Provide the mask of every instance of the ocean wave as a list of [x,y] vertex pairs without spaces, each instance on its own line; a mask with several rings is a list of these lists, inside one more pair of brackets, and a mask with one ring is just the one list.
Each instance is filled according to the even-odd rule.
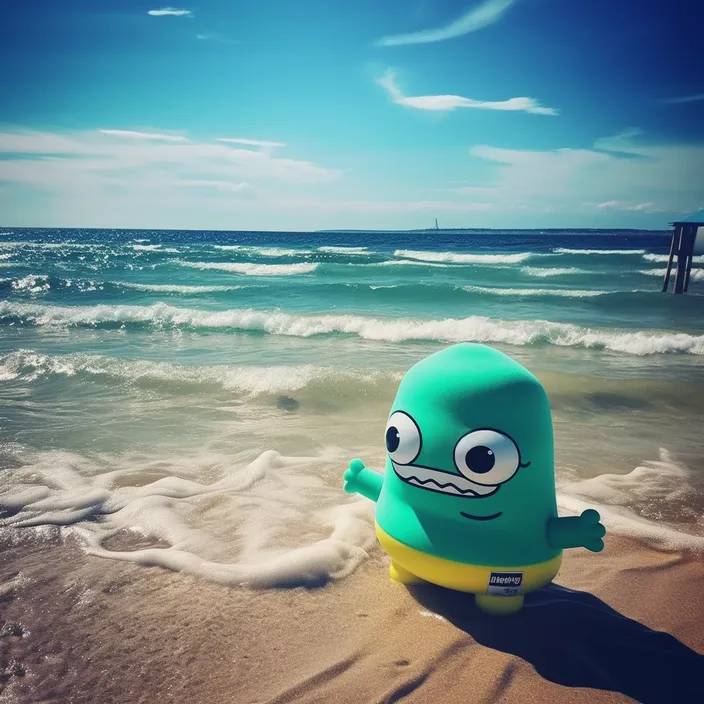
[[180,249],[164,247],[164,246],[160,244],[150,244],[146,245],[142,244],[135,244],[131,246],[133,250],[138,251],[160,252],[165,253],[180,253]]
[[602,296],[617,292],[602,290],[551,289],[541,288],[496,288],[477,286],[464,286],[462,289],[468,292],[494,295],[515,296],[554,296],[574,298],[582,298]]
[[203,270],[225,271],[231,273],[248,275],[253,276],[282,276],[313,273],[318,267],[319,263],[270,264],[241,263],[219,262],[197,262],[175,261],[181,266]]
[[[645,270],[639,270],[638,273],[643,275],[652,276],[656,276],[664,279],[665,273],[665,269],[661,270],[657,269],[647,269]],[[690,272],[690,279],[693,281],[704,281],[704,269],[692,269]],[[674,269],[671,274],[674,275]]]
[[449,264],[425,261],[406,259],[394,259],[379,262],[362,264],[350,263],[349,266],[364,267],[393,266],[417,266],[424,267],[447,268],[452,266]]
[[525,274],[536,277],[543,278],[552,276],[588,274],[592,272],[574,267],[567,267],[561,268],[557,267],[553,268],[543,267],[521,267],[520,271]]
[[519,346],[545,344],[566,347],[602,349],[638,356],[665,353],[682,353],[704,356],[704,335],[648,330],[628,331],[585,328],[577,325],[539,320],[505,320],[476,316],[461,319],[447,318],[438,320],[366,317],[355,315],[297,315],[275,311],[240,309],[213,311],[174,307],[161,302],[148,306],[106,305],[68,307],[9,302],[0,302],[0,321],[59,326],[144,325],[160,328],[225,329],[294,337],[306,337],[337,334],[354,335],[367,340],[398,342],[410,341],[467,342],[501,343]]
[[[661,254],[644,254],[643,259],[650,262],[667,263],[669,255]],[[692,257],[692,262],[698,264],[704,263],[704,255],[698,255]]]
[[38,249],[56,250],[63,249],[97,249],[106,248],[108,244],[96,243],[57,242],[10,241],[8,242],[0,242],[0,249],[21,248],[28,247]]
[[415,250],[395,250],[394,256],[422,261],[433,262],[456,263],[491,264],[513,264],[522,262],[536,255],[530,252],[506,254],[465,254],[449,252],[417,251]]
[[690,469],[674,460],[666,449],[661,447],[658,460],[648,460],[625,475],[605,474],[558,487],[558,504],[561,509],[576,515],[588,508],[597,508],[602,515],[602,520],[608,531],[646,540],[658,549],[669,550],[683,548],[704,552],[704,536],[678,530],[674,525],[701,530],[701,526],[692,525],[692,518],[699,515],[688,507],[697,501],[696,477]]
[[235,251],[254,256],[271,257],[276,257],[297,256],[311,254],[313,250],[305,249],[284,248],[271,246],[230,245],[213,245],[213,248],[222,251]]
[[19,380],[32,382],[44,377],[57,376],[73,377],[79,375],[90,377],[105,376],[124,383],[138,383],[142,382],[215,386],[226,390],[244,393],[252,397],[298,392],[313,387],[339,391],[341,385],[347,385],[353,394],[359,395],[361,387],[374,387],[383,382],[394,383],[400,381],[402,373],[373,369],[355,369],[313,365],[245,366],[215,365],[183,365],[152,361],[76,353],[64,355],[49,355],[30,350],[17,350],[0,356],[0,380]]
[[235,285],[230,286],[220,285],[183,285],[161,284],[149,284],[111,281],[110,284],[117,287],[149,292],[182,294],[186,295],[193,294],[224,292],[232,291],[244,288],[243,286]]
[[645,254],[646,250],[642,249],[615,250],[597,249],[582,249],[560,248],[553,248],[552,252],[556,254],[590,255],[641,255]]
[[363,255],[372,254],[367,247],[337,246],[322,246],[317,248],[317,251],[327,253],[358,255]]
[[11,259],[14,255],[11,253],[6,253],[4,254],[0,254],[0,260],[6,260]]
[[47,291],[51,288],[49,278],[47,275],[42,275],[30,274],[20,279],[12,280],[12,288],[17,291],[33,294],[43,293]]

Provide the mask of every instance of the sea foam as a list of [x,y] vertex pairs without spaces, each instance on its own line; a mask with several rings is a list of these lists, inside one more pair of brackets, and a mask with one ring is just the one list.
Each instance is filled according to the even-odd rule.
[[393,256],[409,259],[431,262],[458,263],[483,264],[513,264],[522,262],[536,255],[529,252],[506,254],[483,254],[477,253],[467,254],[448,252],[418,251],[411,250],[396,250]]
[[164,247],[164,246],[160,244],[150,244],[146,245],[140,244],[132,245],[132,249],[136,251],[160,252],[163,253],[179,253],[180,249]]
[[560,248],[554,248],[552,253],[559,254],[586,255],[644,255],[646,250],[642,249],[582,249]]
[[[647,269],[645,270],[639,270],[639,274],[650,276],[656,276],[664,279],[666,269],[661,270],[657,269]],[[704,269],[692,269],[690,272],[690,280],[695,281],[704,281]],[[671,273],[671,275],[674,275],[674,269]]]
[[218,262],[198,262],[176,261],[181,266],[204,270],[223,271],[236,274],[242,274],[252,276],[283,276],[312,273],[318,268],[319,263],[268,264],[242,263]]
[[[373,502],[344,495],[341,484],[345,453],[339,448],[308,457],[286,457],[273,450],[266,450],[250,461],[234,462],[226,455],[207,453],[154,457],[109,454],[93,455],[59,451],[36,451],[16,445],[9,449],[13,467],[0,495],[0,526],[20,531],[46,531],[48,527],[76,537],[87,555],[171,570],[227,586],[271,587],[316,586],[347,576],[378,547],[373,530]],[[691,471],[675,463],[664,449],[658,461],[647,461],[626,475],[607,474],[558,487],[560,514],[575,514],[595,506],[600,512],[608,534],[625,534],[650,543],[655,549],[704,551],[704,537],[696,516],[673,513],[672,506],[687,505],[693,490]],[[668,520],[654,519],[658,511],[667,511]],[[695,529],[690,533],[679,529],[688,525]]]
[[[651,254],[644,254],[643,258],[645,261],[661,263],[667,263],[669,259],[669,255]],[[692,263],[700,264],[704,263],[704,255],[696,255],[692,257]]]
[[141,283],[123,282],[114,282],[108,282],[113,286],[148,292],[182,294],[186,295],[191,294],[198,294],[233,291],[243,288],[242,286],[232,285],[234,286],[216,285],[211,286],[205,285],[146,284]]
[[297,392],[317,385],[328,392],[347,386],[351,393],[359,394],[363,389],[369,391],[383,382],[398,382],[402,373],[375,369],[339,368],[309,364],[298,365],[250,366],[222,365],[188,365],[78,353],[63,355],[48,355],[32,350],[16,350],[0,356],[0,380],[33,382],[44,378],[58,376],[71,377],[82,375],[93,379],[104,377],[121,384],[164,383],[171,385],[206,385],[246,394],[253,397]]
[[468,292],[493,295],[512,296],[530,297],[535,296],[553,296],[573,298],[582,298],[595,297],[617,292],[602,290],[553,289],[541,288],[497,288],[477,286],[464,286],[463,289]]
[[0,322],[20,322],[38,325],[71,326],[123,325],[136,324],[160,328],[225,329],[260,332],[276,335],[299,337],[338,334],[353,335],[370,340],[398,342],[417,341],[501,343],[520,346],[539,344],[609,350],[632,355],[646,355],[673,352],[704,356],[704,335],[652,330],[623,331],[585,328],[577,325],[539,320],[504,320],[478,316],[438,319],[382,318],[353,315],[297,315],[283,312],[242,309],[211,311],[177,307],[158,302],[149,306],[107,305],[66,307],[3,301],[0,305]]
[[[342,456],[285,457],[270,449],[247,464],[233,463],[229,457],[213,455],[162,457],[157,464],[145,457],[105,455],[95,457],[66,452],[35,452],[19,447],[14,454],[23,467],[4,483],[0,507],[12,515],[0,519],[0,526],[39,530],[53,525],[76,536],[88,555],[164,568],[228,586],[247,585],[253,587],[314,586],[349,575],[375,545],[371,501],[346,497],[339,485],[329,486],[322,480],[324,466],[343,466]],[[131,535],[160,546],[131,550],[111,550],[104,545],[116,537],[129,544]],[[216,471],[220,478],[208,484],[201,478]]]
[[261,246],[261,247],[246,245],[213,245],[214,249],[222,251],[232,251],[255,256],[270,257],[276,257],[295,256],[311,254],[313,250],[305,249],[284,248],[271,246]]
[[317,251],[325,253],[331,253],[355,255],[364,255],[371,254],[367,247],[337,246],[322,246],[317,248]]
[[[695,486],[695,476],[690,469],[674,460],[669,451],[661,447],[658,460],[647,460],[627,474],[603,474],[586,480],[564,484],[558,488],[558,504],[564,511],[577,514],[588,508],[598,508],[608,532],[612,532],[648,540],[655,547],[663,549],[689,548],[704,553],[704,527],[700,514],[690,507],[696,502],[698,492]],[[688,532],[678,529],[675,525],[683,526]]]
[[564,275],[572,275],[589,274],[594,273],[587,270],[581,269],[574,267],[565,267],[561,268],[557,267],[552,268],[546,267],[521,267],[520,271],[525,274],[531,276],[541,278]]

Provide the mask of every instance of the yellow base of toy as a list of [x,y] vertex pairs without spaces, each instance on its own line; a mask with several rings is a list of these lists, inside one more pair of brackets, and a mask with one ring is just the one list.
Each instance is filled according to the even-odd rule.
[[[406,585],[428,582],[451,589],[475,594],[475,604],[483,611],[494,614],[509,614],[520,610],[523,604],[523,595],[547,584],[558,574],[562,560],[562,553],[547,561],[538,564],[518,566],[485,566],[465,564],[424,553],[404,545],[387,534],[376,524],[376,531],[378,539],[383,549],[392,559],[390,574],[392,579]],[[491,573],[523,573],[520,594],[509,596],[487,593]]]

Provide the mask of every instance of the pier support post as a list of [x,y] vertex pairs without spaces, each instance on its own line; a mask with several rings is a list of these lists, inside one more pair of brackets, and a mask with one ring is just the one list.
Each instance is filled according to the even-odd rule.
[[672,235],[671,244],[662,290],[662,292],[667,292],[668,289],[673,259],[677,246],[678,238],[681,233],[681,226],[677,225]]
[[693,253],[694,241],[697,228],[686,224],[682,229],[677,255],[677,267],[674,294],[682,294],[686,289],[685,287],[688,269],[691,269],[691,261]]

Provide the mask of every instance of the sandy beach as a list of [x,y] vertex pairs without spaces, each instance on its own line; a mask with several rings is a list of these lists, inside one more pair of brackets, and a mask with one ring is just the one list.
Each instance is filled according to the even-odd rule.
[[429,586],[406,588],[387,579],[387,559],[378,547],[351,576],[317,588],[262,590],[220,587],[180,574],[85,556],[72,539],[34,539],[8,530],[3,539],[0,589],[3,621],[0,642],[2,703],[55,702],[253,704],[293,702],[542,702],[699,701],[704,693],[704,601],[701,597],[704,571],[702,556],[680,551],[657,551],[632,539],[611,535],[600,556],[579,550],[568,551],[556,583],[526,598],[526,606],[520,614],[496,619],[477,612],[468,596]]

